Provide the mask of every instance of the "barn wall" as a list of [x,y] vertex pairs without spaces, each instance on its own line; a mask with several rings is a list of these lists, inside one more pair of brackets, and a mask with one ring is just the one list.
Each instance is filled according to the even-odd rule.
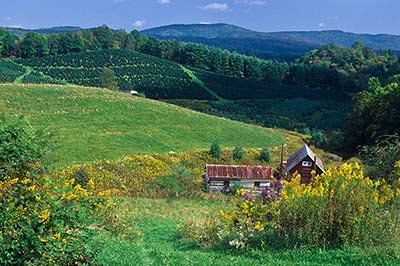
[[[302,162],[305,161],[314,161],[309,157],[308,156],[305,158],[300,162],[293,168],[292,168],[290,172],[289,173],[293,176],[297,171],[301,176],[301,183],[303,184],[307,184],[311,182],[312,175],[311,173],[314,169],[314,165],[310,167],[308,167],[302,166]],[[316,169],[317,176],[318,175],[322,174],[322,171],[321,171],[318,166]]]
[[[248,190],[250,191],[254,191],[254,193],[260,193],[265,190],[266,187],[271,185],[271,180],[242,180],[238,182],[243,188]],[[224,187],[224,181],[219,180],[217,181],[210,180],[209,188],[209,192],[212,193],[221,193]],[[233,180],[229,182],[229,186],[232,190],[233,189],[234,183],[239,181],[233,181]],[[255,185],[255,182],[259,182],[260,186],[253,189]]]

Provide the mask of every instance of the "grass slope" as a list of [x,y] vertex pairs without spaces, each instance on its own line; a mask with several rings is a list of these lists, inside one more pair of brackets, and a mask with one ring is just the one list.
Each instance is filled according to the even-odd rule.
[[223,147],[232,147],[238,145],[245,147],[261,147],[277,145],[284,141],[284,134],[272,130],[214,117],[191,111],[172,105],[142,98],[133,97],[127,94],[102,89],[74,86],[46,85],[1,84],[0,89],[0,110],[10,116],[26,115],[34,127],[44,127],[49,126],[55,129],[59,148],[51,154],[56,166],[65,166],[75,163],[80,163],[97,159],[114,159],[126,154],[143,153],[160,153],[172,151],[186,151],[209,147],[214,140],[219,140]]

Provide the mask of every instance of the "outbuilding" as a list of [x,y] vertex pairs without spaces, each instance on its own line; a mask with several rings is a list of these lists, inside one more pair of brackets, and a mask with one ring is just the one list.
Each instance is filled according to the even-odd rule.
[[297,171],[301,176],[301,183],[307,184],[311,182],[313,169],[316,173],[318,175],[325,173],[324,167],[321,159],[305,144],[301,148],[288,158],[286,162],[287,172],[288,176],[293,176]]
[[209,186],[209,192],[214,193],[228,193],[231,187],[235,185],[235,183],[246,189],[254,188],[254,192],[259,193],[265,190],[265,186],[270,186],[273,180],[272,169],[270,166],[250,166],[228,165],[206,165],[206,177],[208,178]]

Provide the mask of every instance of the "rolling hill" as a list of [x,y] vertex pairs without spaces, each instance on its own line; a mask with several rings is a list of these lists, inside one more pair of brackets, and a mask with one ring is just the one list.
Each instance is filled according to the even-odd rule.
[[284,141],[284,135],[279,131],[253,126],[188,110],[180,107],[152,100],[135,97],[119,92],[115,92],[105,89],[84,87],[69,85],[44,85],[0,84],[0,108],[7,116],[16,118],[16,114],[26,116],[35,128],[49,127],[55,131],[58,148],[50,155],[55,166],[64,166],[99,159],[114,159],[127,154],[141,154],[162,153],[172,151],[189,151],[202,148],[208,148],[213,141],[219,140],[223,147],[243,146],[248,147],[260,147],[278,145]]
[[73,26],[62,26],[58,27],[45,28],[35,29],[27,29],[12,27],[0,27],[0,29],[4,30],[8,32],[21,38],[22,38],[29,32],[34,32],[42,34],[55,34],[67,32],[76,32],[83,29],[79,27]]
[[[6,82],[38,83],[72,84],[97,87],[101,87],[99,76],[103,67],[108,67],[114,70],[119,88],[127,90],[136,90],[153,99],[164,100],[174,104],[202,112],[244,122],[270,127],[278,127],[293,130],[301,130],[305,128],[324,130],[342,127],[344,105],[348,102],[347,95],[330,90],[264,82],[254,79],[237,78],[197,69],[186,67],[175,63],[132,51],[120,50],[102,50],[104,51],[89,52],[30,59],[19,59],[15,60],[18,64],[5,60],[0,61],[0,76],[9,76],[9,80],[2,80]],[[6,66],[13,66],[16,71],[2,73],[1,62]],[[292,109],[293,104],[298,107]]]
[[136,90],[143,93],[148,97],[155,99],[214,99],[211,94],[192,80],[182,69],[180,65],[166,60],[132,51],[124,50],[102,50],[104,51],[87,52],[30,59],[19,59],[15,61],[20,64],[33,69],[38,72],[64,82],[87,86],[101,87],[100,77],[103,67],[108,67],[114,71],[119,88],[123,90]]

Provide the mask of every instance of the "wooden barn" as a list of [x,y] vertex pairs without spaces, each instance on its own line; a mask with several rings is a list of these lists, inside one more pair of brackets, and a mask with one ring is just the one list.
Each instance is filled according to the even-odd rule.
[[208,191],[212,193],[228,193],[230,189],[236,182],[244,188],[251,188],[255,187],[255,192],[260,193],[265,190],[265,187],[270,185],[273,180],[272,169],[270,166],[249,166],[227,165],[206,165],[206,170],[207,174],[203,176],[204,180],[209,186]]
[[324,167],[321,159],[305,144],[305,145],[288,158],[286,162],[286,168],[288,175],[294,175],[297,171],[301,176],[301,183],[307,183],[311,182],[312,175],[311,172],[315,169],[317,176],[325,172]]

